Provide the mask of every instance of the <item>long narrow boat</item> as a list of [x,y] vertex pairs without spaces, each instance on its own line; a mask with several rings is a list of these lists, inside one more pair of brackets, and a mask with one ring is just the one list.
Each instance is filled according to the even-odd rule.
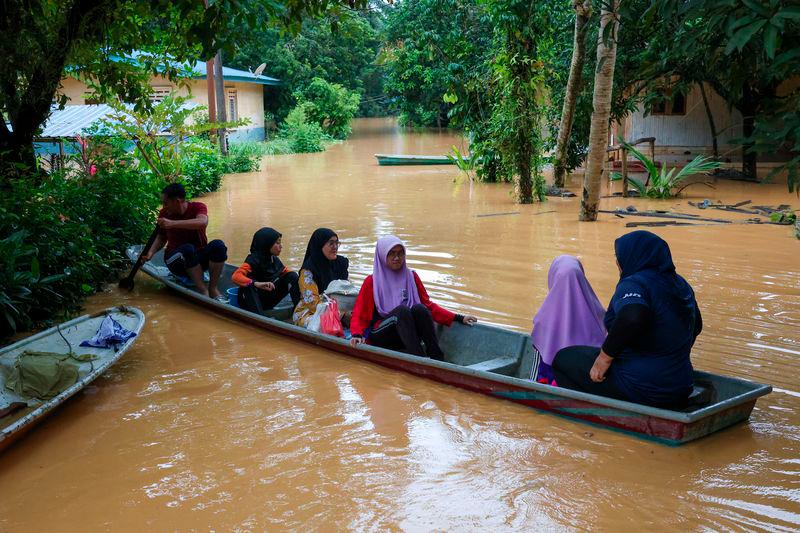
[[424,155],[396,154],[374,154],[377,160],[379,165],[384,166],[415,165],[451,165],[455,164],[454,160],[445,155],[440,156]]
[[[85,315],[33,335],[0,350],[0,409],[6,410],[10,407],[22,407],[5,416],[0,419],[0,450],[4,449],[32,428],[58,407],[89,384],[123,356],[135,341],[145,322],[145,316],[139,309],[121,306],[107,309],[92,315]],[[25,399],[6,388],[6,380],[18,357],[25,351],[48,352],[67,355],[71,352],[78,354],[90,354],[96,357],[92,360],[79,363],[78,378],[76,382],[49,400],[39,402]],[[93,337],[104,319],[109,315],[124,327],[137,335],[114,349],[79,347],[80,342]]]
[[[275,333],[285,335],[390,368],[403,371],[469,390],[508,400],[555,414],[673,445],[686,443],[748,419],[757,399],[771,392],[771,386],[699,371],[695,372],[696,385],[690,401],[691,406],[679,411],[656,408],[537,383],[529,379],[535,361],[529,335],[486,325],[466,326],[454,323],[450,328],[437,326],[437,333],[447,361],[441,362],[365,345],[353,348],[343,339],[310,331],[289,323],[292,309],[288,298],[264,316],[205,297],[170,275],[160,254],[141,269],[180,295],[219,314],[228,316]],[[222,289],[233,287],[230,277],[236,267],[226,264],[220,283]],[[141,247],[132,247],[127,253],[134,260]]]

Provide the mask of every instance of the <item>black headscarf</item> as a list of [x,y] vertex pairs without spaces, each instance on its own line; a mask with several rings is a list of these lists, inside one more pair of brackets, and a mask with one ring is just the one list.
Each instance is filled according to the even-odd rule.
[[332,261],[328,260],[323,253],[322,248],[332,237],[338,237],[336,233],[330,229],[326,228],[318,228],[313,233],[309,241],[303,262],[302,268],[310,271],[312,275],[320,293],[326,289],[331,281],[338,279],[347,280],[349,263],[346,257],[338,255],[336,259]]
[[671,296],[693,306],[694,298],[694,292],[684,278],[677,274],[668,244],[658,236],[648,231],[638,230],[619,237],[615,242],[615,253],[621,269],[621,279],[635,276],[644,286],[654,288],[659,287]]
[[249,264],[252,270],[251,278],[257,281],[275,281],[284,269],[284,265],[277,256],[273,256],[270,251],[275,242],[282,236],[278,231],[268,227],[263,227],[254,234],[250,249],[250,253],[244,261]]

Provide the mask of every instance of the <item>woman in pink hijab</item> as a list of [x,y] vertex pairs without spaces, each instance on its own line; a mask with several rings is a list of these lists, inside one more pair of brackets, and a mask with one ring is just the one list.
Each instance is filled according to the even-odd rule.
[[606,329],[603,322],[605,311],[587,279],[580,261],[575,256],[561,255],[554,260],[548,272],[548,294],[533,320],[531,339],[534,349],[541,355],[538,367],[535,363],[531,378],[538,382],[556,385],[551,366],[558,351],[568,346],[601,346],[606,336]]
[[456,320],[470,326],[477,322],[477,318],[453,313],[432,302],[418,275],[407,267],[405,246],[401,240],[394,236],[385,236],[377,241],[372,275],[365,279],[358,296],[351,317],[351,345],[356,346],[364,342],[377,346],[406,352],[443,361],[443,355],[435,333],[434,322],[449,326]]

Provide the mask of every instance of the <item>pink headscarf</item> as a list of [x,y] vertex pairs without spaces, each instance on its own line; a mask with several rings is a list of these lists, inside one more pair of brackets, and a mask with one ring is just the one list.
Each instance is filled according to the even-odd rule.
[[532,343],[539,352],[544,363],[551,365],[557,352],[563,348],[576,345],[601,346],[606,336],[606,330],[603,321],[605,310],[587,280],[581,263],[575,256],[561,255],[554,260],[548,273],[548,294],[533,320]]
[[375,305],[379,314],[383,317],[389,314],[393,309],[402,304],[410,308],[414,305],[421,303],[413,274],[404,261],[402,268],[396,272],[387,265],[387,256],[390,250],[397,245],[401,245],[405,249],[403,242],[397,236],[387,236],[377,239],[373,269],[373,292]]

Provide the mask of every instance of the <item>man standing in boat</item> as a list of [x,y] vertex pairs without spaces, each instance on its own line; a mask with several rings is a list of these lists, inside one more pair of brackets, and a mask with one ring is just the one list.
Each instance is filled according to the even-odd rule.
[[[223,241],[218,239],[208,242],[206,232],[208,222],[207,207],[204,203],[187,201],[184,186],[179,183],[171,183],[162,190],[162,207],[157,218],[158,234],[150,249],[143,256],[143,261],[148,261],[165,245],[164,261],[171,272],[177,276],[188,277],[202,294],[218,300],[224,299],[218,288],[218,282],[227,257],[227,249]],[[209,270],[209,282],[207,287],[202,275],[205,270]]]

